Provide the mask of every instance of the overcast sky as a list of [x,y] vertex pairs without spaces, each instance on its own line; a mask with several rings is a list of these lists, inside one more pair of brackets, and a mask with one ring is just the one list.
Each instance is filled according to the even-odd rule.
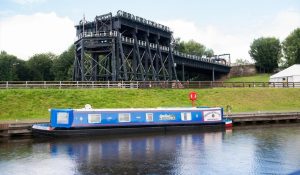
[[101,0],[0,0],[0,49],[17,56],[22,59],[26,60],[35,53],[51,52],[59,54],[68,48],[75,40],[75,31],[74,27],[85,14],[87,20],[92,20],[95,16],[110,12],[114,14],[119,10],[123,10],[138,16],[158,22],[169,26],[174,33],[174,37],[179,37],[183,40],[195,40],[214,50],[216,54],[231,53],[233,60],[239,58],[251,60],[248,52],[249,46],[254,39],[262,36],[266,37],[273,36],[278,38],[282,41],[288,34],[298,27],[300,27],[300,0],[201,0],[123,0],[107,1]]

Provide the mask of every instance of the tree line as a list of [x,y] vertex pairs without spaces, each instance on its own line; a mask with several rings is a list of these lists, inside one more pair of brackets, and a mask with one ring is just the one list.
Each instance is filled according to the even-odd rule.
[[46,53],[36,54],[31,57],[26,61],[19,59],[15,56],[9,54],[4,51],[1,51],[0,56],[0,81],[60,81],[65,81],[72,80],[73,63],[75,55],[75,48],[73,44],[70,48],[59,55],[56,55],[52,53]]
[[255,62],[256,67],[258,68],[259,72],[269,73],[273,73],[278,67],[284,68],[288,67],[294,64],[300,64],[300,28],[297,28],[287,36],[287,37],[282,43],[278,38],[272,37],[263,37],[256,39],[251,43],[249,53],[251,57]]

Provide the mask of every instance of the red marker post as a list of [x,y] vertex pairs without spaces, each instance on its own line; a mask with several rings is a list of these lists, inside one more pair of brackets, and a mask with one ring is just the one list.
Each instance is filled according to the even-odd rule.
[[192,107],[195,107],[195,102],[197,99],[197,93],[193,91],[189,93],[189,98],[192,102]]

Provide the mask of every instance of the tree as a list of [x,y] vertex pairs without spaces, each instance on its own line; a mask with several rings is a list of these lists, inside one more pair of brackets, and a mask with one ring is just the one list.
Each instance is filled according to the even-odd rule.
[[20,81],[29,80],[30,75],[29,74],[29,70],[27,67],[25,63],[25,61],[18,59],[16,56],[7,54],[4,50],[0,54],[0,81]]
[[72,80],[73,64],[75,56],[75,47],[73,44],[68,50],[63,52],[58,58],[53,60],[53,65],[51,71],[52,71],[55,78],[55,80],[59,81],[68,80]]
[[175,41],[175,50],[177,50],[184,53],[196,55],[201,57],[204,56],[211,57],[215,54],[214,53],[212,49],[208,49],[203,45],[202,44],[197,42],[193,40],[190,40],[186,42],[184,41],[180,41],[180,38],[176,38]]
[[262,69],[266,72],[272,72],[275,70],[274,69],[278,68],[278,64],[281,57],[281,45],[279,39],[272,37],[266,38],[262,37],[258,39],[257,40],[256,38],[250,46],[250,48],[249,53],[251,57],[255,62],[256,66],[260,69],[260,73]]
[[206,57],[210,57],[214,56],[214,51],[211,49],[206,49],[204,53],[204,54]]
[[30,70],[27,64],[26,65],[26,61],[22,60],[18,60],[18,62],[16,66],[16,73],[18,77],[18,80],[21,81],[28,81],[33,79],[32,75],[30,74]]
[[285,63],[286,67],[290,66],[294,64],[300,64],[300,28],[297,28],[288,36],[282,44],[284,56],[286,62]]
[[246,65],[251,63],[247,60],[245,59],[236,59],[235,64],[238,65]]
[[51,71],[53,61],[56,57],[57,56],[51,53],[43,53],[41,54],[36,54],[30,58],[27,62],[27,64],[30,70],[32,76],[32,80],[37,81],[49,81],[54,80],[54,77],[52,72]]
[[6,51],[1,51],[0,56],[0,80],[3,81],[9,81],[18,80],[18,77],[16,71],[16,65],[18,64],[18,60],[16,56],[10,55],[5,52]]

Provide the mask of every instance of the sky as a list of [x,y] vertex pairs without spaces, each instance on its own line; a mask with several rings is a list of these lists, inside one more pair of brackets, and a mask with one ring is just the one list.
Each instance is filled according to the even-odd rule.
[[76,35],[74,26],[84,17],[88,20],[93,20],[95,16],[111,12],[115,15],[119,9],[147,19],[169,26],[173,32],[174,37],[186,41],[193,39],[209,48],[214,50],[215,54],[230,53],[232,58],[233,62],[237,59],[246,59],[251,62],[252,61],[248,53],[250,45],[254,39],[261,37],[274,37],[278,38],[282,41],[295,29],[300,27],[300,0],[188,0],[123,0],[107,1],[101,0],[0,0],[0,50],[3,50],[10,54],[16,55],[20,59],[27,60],[33,55],[39,53],[52,52],[59,55],[74,43]]

